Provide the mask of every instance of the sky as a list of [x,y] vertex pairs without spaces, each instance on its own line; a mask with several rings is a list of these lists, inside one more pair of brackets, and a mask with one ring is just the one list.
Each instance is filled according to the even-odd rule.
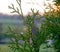
[[[48,3],[50,3],[51,5],[53,5],[53,2],[52,2],[53,0],[22,0],[22,10],[24,15],[27,15],[28,13],[31,12],[31,8],[34,9],[36,11],[36,10],[39,10],[39,11],[42,14],[44,13],[44,10],[46,8],[46,6],[48,6]],[[14,4],[15,7],[18,7],[18,5],[17,3],[16,0],[0,0],[0,13],[4,13],[4,14],[12,14],[10,13],[12,10],[8,8],[9,5]],[[47,5],[45,6],[45,5]]]

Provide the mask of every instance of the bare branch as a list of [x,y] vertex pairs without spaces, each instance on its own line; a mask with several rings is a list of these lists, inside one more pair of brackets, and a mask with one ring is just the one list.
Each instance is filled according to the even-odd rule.
[[[11,13],[17,13],[21,16],[24,21],[25,21],[22,10],[21,4],[21,0],[16,0],[16,1],[19,6],[19,9],[17,6],[15,9],[14,4],[10,4],[12,5],[7,7],[13,10]],[[20,13],[20,11],[21,11],[21,12]]]
[[16,2],[17,2],[19,6],[21,11],[21,15],[24,21],[24,19],[22,9],[21,4],[21,0],[16,0]]

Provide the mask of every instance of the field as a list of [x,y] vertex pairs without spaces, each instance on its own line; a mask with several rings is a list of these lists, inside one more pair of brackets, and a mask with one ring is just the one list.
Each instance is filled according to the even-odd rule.
[[[0,52],[13,52],[8,46],[7,44],[3,44],[3,46],[1,43],[0,48]],[[54,52],[56,51],[52,48],[43,48],[47,46],[45,45],[44,43],[42,46],[41,44],[40,51],[38,52]]]
[[1,43],[0,48],[0,52],[14,52],[7,46],[9,45],[2,45]]

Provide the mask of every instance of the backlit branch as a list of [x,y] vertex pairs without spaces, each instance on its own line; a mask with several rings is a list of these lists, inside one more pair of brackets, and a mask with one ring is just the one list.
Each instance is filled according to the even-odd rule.
[[15,9],[14,4],[11,4],[11,6],[7,6],[14,11],[10,12],[12,13],[17,13],[21,16],[24,21],[25,21],[22,10],[21,4],[21,0],[16,0],[16,1],[19,6],[19,9],[17,6]]

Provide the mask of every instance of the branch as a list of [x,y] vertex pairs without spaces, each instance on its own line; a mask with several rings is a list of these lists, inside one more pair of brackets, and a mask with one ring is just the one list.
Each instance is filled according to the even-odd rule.
[[23,19],[24,20],[22,9],[21,4],[21,0],[16,0],[16,1],[18,4],[20,8],[21,12],[21,16]]

